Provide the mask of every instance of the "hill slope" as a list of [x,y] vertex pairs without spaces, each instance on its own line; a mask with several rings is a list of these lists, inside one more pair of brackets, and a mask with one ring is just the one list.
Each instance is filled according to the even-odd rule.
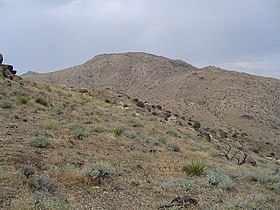
[[[176,209],[181,208],[204,209],[208,208],[219,209],[255,209],[261,207],[265,209],[277,209],[280,199],[279,195],[280,185],[279,163],[260,156],[246,148],[241,148],[229,139],[225,140],[214,134],[216,141],[210,142],[198,135],[199,133],[192,129],[192,121],[180,119],[176,123],[164,121],[165,111],[160,108],[137,102],[124,95],[106,91],[96,90],[92,91],[40,84],[26,80],[12,81],[0,78],[0,186],[0,209],[7,209],[111,209]],[[246,154],[251,154],[244,163],[241,162]],[[206,171],[191,166],[195,163]],[[224,153],[229,147],[233,148],[228,154]]]
[[203,127],[212,127],[223,130],[228,133],[227,136],[248,136],[252,141],[246,142],[256,149],[262,150],[265,155],[280,158],[280,139],[280,80],[249,75],[244,73],[240,73],[223,70],[219,68],[209,66],[201,69],[196,68],[191,65],[179,60],[174,60],[144,53],[126,53],[122,54],[116,54],[100,55],[89,61],[81,65],[71,68],[46,74],[35,75],[30,77],[33,80],[55,84],[61,84],[78,87],[84,87],[92,89],[98,87],[109,88],[115,91],[124,93],[134,97],[139,98],[154,104],[159,104],[168,109],[185,117],[200,121]]

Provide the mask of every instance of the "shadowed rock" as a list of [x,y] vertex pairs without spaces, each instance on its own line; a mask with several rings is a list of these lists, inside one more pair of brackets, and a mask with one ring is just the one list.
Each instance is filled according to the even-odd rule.
[[0,52],[0,71],[2,71],[4,76],[12,80],[15,76],[17,72],[18,71],[14,70],[12,65],[5,64],[1,64],[3,63],[3,56]]

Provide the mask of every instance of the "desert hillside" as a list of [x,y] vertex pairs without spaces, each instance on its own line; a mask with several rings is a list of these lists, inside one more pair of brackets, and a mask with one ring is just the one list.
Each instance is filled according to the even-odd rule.
[[20,210],[35,209],[44,209],[48,210],[69,209],[87,210],[92,209],[152,209],[170,210],[178,209],[278,209],[280,200],[280,184],[279,161],[264,156],[256,149],[243,144],[247,140],[247,136],[225,138],[225,133],[211,127],[205,130],[198,122],[173,113],[158,105],[146,103],[138,99],[108,90],[90,89],[43,84],[18,78],[12,81],[0,75],[0,209]]
[[76,87],[83,87],[91,89],[99,88],[110,89],[117,92],[124,93],[132,97],[141,99],[145,101],[163,106],[164,108],[180,115],[200,122],[204,128],[210,127],[224,131],[226,136],[239,138],[244,136],[248,137],[244,143],[259,151],[265,155],[273,157],[280,158],[280,115],[280,80],[250,75],[249,74],[233,72],[210,66],[200,69],[193,66],[183,61],[170,59],[145,53],[125,53],[121,54],[112,54],[98,55],[93,59],[83,64],[67,69],[45,74],[38,74],[28,77],[33,80],[53,84],[61,84]]

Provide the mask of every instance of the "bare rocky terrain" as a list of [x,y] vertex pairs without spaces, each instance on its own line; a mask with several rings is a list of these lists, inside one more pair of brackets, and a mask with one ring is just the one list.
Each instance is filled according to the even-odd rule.
[[98,88],[109,89],[120,93],[124,93],[132,97],[141,99],[153,104],[158,104],[171,111],[179,116],[183,116],[200,122],[204,128],[214,128],[219,130],[227,136],[236,139],[246,139],[242,142],[253,150],[258,151],[266,156],[280,159],[280,80],[271,78],[260,77],[247,74],[224,70],[216,67],[210,66],[203,68],[197,68],[183,61],[170,59],[145,53],[124,53],[122,54],[109,54],[99,55],[84,64],[70,68],[46,74],[37,74],[29,76],[30,79],[51,84],[61,84],[69,86],[92,89]]

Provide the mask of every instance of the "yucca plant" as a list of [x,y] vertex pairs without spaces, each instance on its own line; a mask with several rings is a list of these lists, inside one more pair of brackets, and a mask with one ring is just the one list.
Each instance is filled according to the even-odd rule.
[[183,169],[186,173],[198,176],[203,175],[204,175],[207,169],[204,163],[205,162],[199,161],[190,161],[190,162],[183,166]]
[[115,127],[113,131],[116,136],[121,136],[124,131],[125,130],[121,127],[116,127],[116,129]]

